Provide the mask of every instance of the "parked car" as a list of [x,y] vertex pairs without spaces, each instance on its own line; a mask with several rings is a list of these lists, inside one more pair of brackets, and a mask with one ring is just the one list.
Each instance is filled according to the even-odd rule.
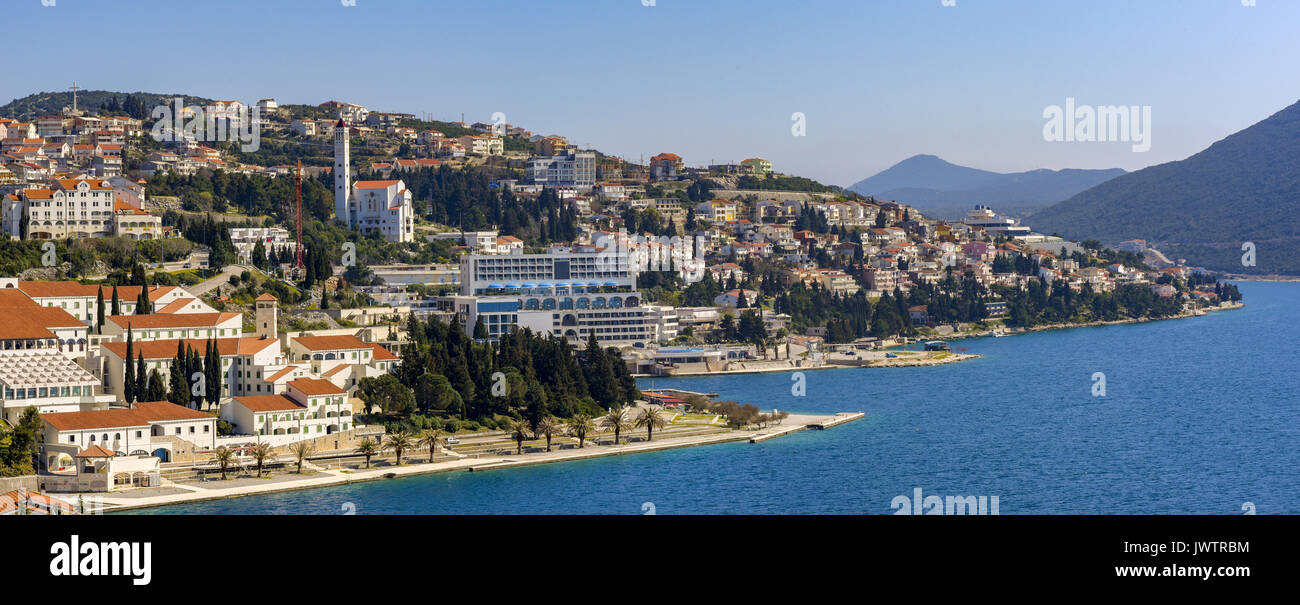
[[445,442],[449,445],[454,445],[459,444],[462,442],[458,439],[453,437],[448,437]]

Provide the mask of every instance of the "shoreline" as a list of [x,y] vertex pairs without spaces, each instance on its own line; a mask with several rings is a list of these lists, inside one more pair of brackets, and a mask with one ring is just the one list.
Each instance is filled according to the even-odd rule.
[[298,478],[271,481],[269,476],[266,485],[248,485],[223,488],[202,488],[181,484],[166,486],[187,492],[146,496],[113,497],[113,493],[87,493],[51,494],[54,498],[76,500],[80,497],[103,499],[103,513],[112,513],[319,488],[332,487],[388,479],[394,479],[459,471],[478,472],[670,450],[692,447],[741,442],[757,443],[811,429],[823,429],[863,418],[865,414],[841,412],[834,415],[792,415],[788,420],[797,419],[795,424],[774,425],[755,430],[735,429],[713,434],[681,437],[614,446],[590,444],[584,448],[517,455],[468,458],[345,471],[328,469]]
[[[1151,323],[1207,316],[1211,313],[1223,311],[1237,310],[1245,307],[1244,303],[1238,302],[1225,307],[1217,307],[1160,318],[1130,318],[1112,321],[1097,321],[1081,323],[1050,324],[1025,328],[1015,332],[1005,332],[1002,336],[1013,336],[1045,331],[1066,330],[1080,328],[1103,327],[1133,324]],[[974,332],[935,338],[937,340],[956,340],[974,338],[990,337],[992,330],[987,331]]]
[[[721,375],[757,374],[810,371],[816,370],[880,368],[924,367],[956,363],[981,358],[980,354],[954,353],[946,357],[937,359],[932,356],[873,360],[841,360],[829,361],[817,366],[799,367],[795,366],[730,370],[687,372],[664,375],[644,374],[631,374],[635,379],[659,379],[703,377]],[[1082,323],[1052,324],[1031,327],[1012,332],[1005,332],[1002,336],[1013,336],[1047,331],[1146,323],[1200,317],[1216,312],[1242,309],[1246,304],[1238,302],[1224,307],[1216,307],[1163,318],[1130,318],[1112,321],[1098,321]],[[991,337],[991,330],[971,331],[965,333],[928,337],[934,340],[953,341],[966,339]],[[857,361],[866,363],[839,363],[835,361]],[[886,348],[879,351],[890,352],[896,348]]]

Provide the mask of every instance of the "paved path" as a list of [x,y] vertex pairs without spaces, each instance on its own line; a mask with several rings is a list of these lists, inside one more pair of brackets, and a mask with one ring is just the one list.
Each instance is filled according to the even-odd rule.
[[186,290],[196,295],[202,295],[219,286],[227,284],[231,276],[238,275],[246,270],[254,270],[252,266],[237,265],[228,265],[222,269],[221,273],[209,279],[192,286],[185,287]]
[[[655,441],[616,445],[593,445],[589,440],[585,448],[533,453],[521,455],[469,457],[448,461],[352,470],[325,470],[300,477],[289,474],[275,476],[271,478],[239,480],[236,486],[230,481],[212,481],[210,486],[203,484],[189,484],[183,487],[194,490],[190,492],[140,496],[109,494],[90,494],[101,497],[106,510],[122,510],[285,491],[347,484],[355,482],[462,470],[481,471],[617,455],[622,455],[712,444],[770,438],[772,433],[787,434],[810,424],[830,420],[831,416],[791,416],[781,425],[755,430],[737,430],[675,438],[664,435]],[[59,494],[61,498],[76,498],[78,494]]]

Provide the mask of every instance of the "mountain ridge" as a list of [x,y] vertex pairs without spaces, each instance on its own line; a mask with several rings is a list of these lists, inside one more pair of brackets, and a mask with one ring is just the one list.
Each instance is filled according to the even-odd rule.
[[[1229,135],[1186,159],[1156,165],[1112,179],[1032,214],[1027,222],[1039,232],[1057,232],[1068,237],[1096,239],[1109,244],[1128,239],[1146,239],[1170,256],[1186,258],[1192,264],[1218,270],[1251,273],[1300,274],[1300,101],[1242,130]],[[1256,244],[1255,266],[1243,266],[1244,244]]]
[[1120,168],[1098,170],[1082,169],[1037,169],[1015,173],[1001,173],[953,164],[932,154],[919,154],[900,161],[889,168],[848,187],[851,191],[881,199],[900,201],[940,216],[965,209],[976,204],[993,205],[1003,213],[1018,213],[1041,208],[1068,198],[1090,187],[1126,173]]

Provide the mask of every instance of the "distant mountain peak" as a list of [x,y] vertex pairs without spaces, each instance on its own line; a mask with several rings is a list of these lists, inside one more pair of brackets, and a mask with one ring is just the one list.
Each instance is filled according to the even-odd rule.
[[1004,211],[1019,212],[1040,208],[1061,201],[1083,190],[1124,173],[1121,169],[1095,170],[1069,169],[1060,170],[1038,169],[1017,173],[1001,173],[957,165],[932,154],[918,154],[907,158],[880,172],[849,187],[853,191],[878,198],[899,201],[940,216],[978,204],[988,204]]

